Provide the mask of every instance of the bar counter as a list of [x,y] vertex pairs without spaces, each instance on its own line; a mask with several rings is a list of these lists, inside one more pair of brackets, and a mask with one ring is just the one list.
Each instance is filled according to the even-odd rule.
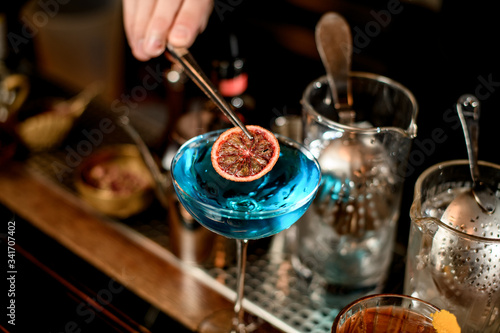
[[[14,161],[0,167],[0,201],[8,208],[69,250],[140,297],[189,329],[195,331],[201,321],[215,311],[232,307],[232,302],[210,287],[206,285],[193,275],[189,266],[181,262],[170,252],[146,238],[119,223],[103,217],[92,210],[76,196],[55,185],[30,170],[23,163]],[[266,324],[261,327],[261,332],[282,332],[270,325]]]

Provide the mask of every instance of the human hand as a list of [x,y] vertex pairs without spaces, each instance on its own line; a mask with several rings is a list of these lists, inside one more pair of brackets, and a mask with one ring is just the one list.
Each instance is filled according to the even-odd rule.
[[175,47],[184,47],[188,48],[192,45],[198,34],[204,30],[213,7],[213,0],[141,0],[123,0],[123,16],[126,35],[133,54],[138,60],[145,61],[162,54],[165,50],[167,43]]

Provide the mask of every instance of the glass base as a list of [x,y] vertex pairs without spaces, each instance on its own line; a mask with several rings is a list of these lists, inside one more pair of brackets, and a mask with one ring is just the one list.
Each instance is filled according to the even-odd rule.
[[198,328],[197,332],[202,333],[246,333],[255,332],[263,324],[263,320],[250,314],[245,313],[244,318],[244,322],[238,325],[237,325],[234,311],[231,308],[226,310],[221,310],[214,313],[202,321]]
[[310,291],[310,299],[319,305],[334,308],[341,309],[353,301],[357,299],[368,295],[382,293],[386,279],[385,275],[380,275],[376,284],[367,285],[351,286],[339,283],[335,283],[328,281],[318,273],[315,272],[302,262],[298,256],[292,255],[291,260],[292,266],[299,277],[307,283]]

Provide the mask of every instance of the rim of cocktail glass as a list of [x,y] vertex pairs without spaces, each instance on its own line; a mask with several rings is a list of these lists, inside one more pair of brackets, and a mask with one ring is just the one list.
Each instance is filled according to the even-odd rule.
[[171,174],[174,186],[184,194],[184,195],[197,204],[201,205],[206,210],[212,212],[217,212],[217,214],[236,219],[250,216],[257,218],[275,217],[297,209],[309,203],[313,198],[315,196],[320,184],[321,178],[321,173],[319,164],[314,156],[306,147],[294,140],[285,136],[275,133],[274,134],[280,143],[284,143],[296,148],[308,158],[314,162],[319,174],[318,181],[313,190],[305,197],[291,205],[285,209],[281,208],[265,211],[256,211],[246,212],[223,208],[205,203],[190,195],[179,185],[174,174],[174,166],[186,148],[196,142],[213,139],[214,142],[219,135],[225,131],[223,130],[219,130],[210,132],[194,137],[187,141],[180,147],[172,160],[171,167]]
[[353,308],[352,307],[359,303],[364,302],[371,299],[380,298],[391,298],[406,299],[410,301],[414,301],[422,304],[427,306],[431,308],[437,312],[442,310],[433,304],[418,298],[413,297],[408,295],[388,293],[384,293],[382,294],[374,294],[365,296],[353,301],[340,310],[333,322],[331,331],[334,332],[334,329],[336,329],[343,315]]
[[[494,238],[484,237],[477,235],[472,235],[455,228],[434,217],[426,216],[422,216],[421,211],[421,200],[416,199],[421,197],[421,192],[420,190],[425,179],[431,174],[439,170],[442,170],[451,166],[464,166],[469,168],[469,161],[464,159],[456,159],[458,160],[453,160],[437,163],[424,170],[421,175],[417,179],[414,189],[414,198],[410,210],[410,216],[411,220],[431,220],[437,224],[454,233],[459,233],[461,238],[469,239],[473,241],[477,241],[491,243],[500,243],[500,238]],[[488,167],[500,170],[500,165],[485,161],[478,161],[478,165],[481,166]]]
[[410,123],[406,129],[392,126],[387,126],[367,128],[362,128],[345,125],[326,118],[315,110],[306,97],[310,95],[311,91],[315,88],[318,83],[323,83],[328,84],[327,77],[326,75],[320,77],[308,84],[302,96],[301,103],[307,112],[315,118],[318,122],[323,123],[328,126],[337,128],[342,131],[357,132],[357,133],[372,134],[388,131],[394,131],[399,132],[405,136],[412,138],[416,137],[417,133],[417,127],[416,122],[418,111],[418,103],[412,92],[402,84],[390,78],[381,75],[365,72],[351,72],[350,75],[352,77],[369,79],[387,84],[404,93],[408,98],[412,106],[412,113]]

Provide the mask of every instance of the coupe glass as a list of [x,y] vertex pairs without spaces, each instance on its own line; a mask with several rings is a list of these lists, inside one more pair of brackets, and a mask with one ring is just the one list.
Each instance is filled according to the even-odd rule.
[[[291,139],[276,134],[280,146],[280,156],[277,163],[270,172],[255,181],[244,183],[227,180],[218,175],[212,166],[210,156],[212,145],[223,131],[214,131],[195,137],[181,146],[173,160],[171,169],[174,187],[181,203],[192,216],[202,225],[212,231],[228,238],[237,239],[237,284],[234,311],[230,311],[229,315],[222,313],[214,315],[212,323],[209,317],[200,327],[200,332],[250,332],[256,328],[255,323],[244,323],[244,310],[242,306],[246,260],[246,252],[249,240],[271,236],[288,228],[302,216],[311,203],[318,189],[320,178],[320,168],[313,155],[304,147]],[[227,320],[220,319],[227,315]],[[221,328],[220,322],[225,322]]]

